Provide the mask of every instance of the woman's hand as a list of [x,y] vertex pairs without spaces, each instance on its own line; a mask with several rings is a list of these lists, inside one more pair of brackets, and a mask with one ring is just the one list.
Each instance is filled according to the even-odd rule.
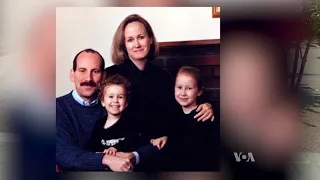
[[197,109],[196,108],[196,112],[199,112],[193,117],[199,121],[206,121],[210,119],[211,119],[212,122],[214,119],[213,110],[211,104],[207,103],[206,103],[199,105]]
[[155,139],[151,139],[150,141],[152,145],[153,143],[153,145],[158,147],[159,150],[163,148],[165,145],[167,141],[168,137],[166,136],[165,136]]
[[104,150],[103,153],[110,155],[111,155],[115,156],[117,151],[117,149],[113,147],[111,147],[109,148]]

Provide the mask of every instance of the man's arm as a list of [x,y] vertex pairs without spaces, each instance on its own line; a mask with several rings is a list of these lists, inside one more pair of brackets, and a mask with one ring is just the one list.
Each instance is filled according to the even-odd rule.
[[131,163],[136,165],[140,163],[140,162],[144,162],[149,160],[157,154],[160,150],[155,146],[153,146],[150,142],[150,144],[143,146],[136,151],[127,153],[125,152],[118,152],[117,151],[116,156],[130,159]]
[[148,160],[152,157],[156,155],[160,150],[156,147],[158,146],[153,146],[150,142],[150,144],[144,146],[140,148],[136,151],[139,155],[139,162],[144,162]]
[[89,170],[87,171],[94,170],[105,170],[108,168],[102,164],[102,160],[104,155],[103,153],[97,153],[81,150],[81,149],[74,146],[61,143],[57,143],[56,152],[56,162],[59,167],[63,170]]
[[56,118],[57,119],[56,126],[57,130],[56,135],[57,139],[56,146],[56,162],[59,168],[69,170],[105,170],[107,167],[102,164],[102,160],[104,155],[103,153],[98,153],[86,151],[82,149],[78,146],[69,130],[72,129],[72,125],[63,111],[57,107],[57,111]]

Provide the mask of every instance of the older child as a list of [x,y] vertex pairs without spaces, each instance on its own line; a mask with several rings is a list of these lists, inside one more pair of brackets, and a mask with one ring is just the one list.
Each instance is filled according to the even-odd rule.
[[218,170],[219,161],[217,153],[214,149],[215,147],[219,148],[219,142],[213,142],[218,140],[212,136],[219,136],[219,134],[213,132],[213,127],[216,122],[207,121],[205,122],[199,122],[193,117],[197,114],[196,110],[199,104],[198,99],[203,92],[203,88],[199,70],[193,67],[185,66],[180,68],[176,76],[175,89],[175,99],[180,104],[182,109],[181,116],[177,125],[177,129],[174,144],[174,158],[175,156],[174,170],[179,171],[214,171]]

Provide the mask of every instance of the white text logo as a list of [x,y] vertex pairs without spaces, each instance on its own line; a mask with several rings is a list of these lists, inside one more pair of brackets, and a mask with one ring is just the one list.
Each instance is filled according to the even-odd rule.
[[251,152],[247,153],[239,152],[241,153],[234,152],[234,155],[237,162],[242,162],[240,161],[247,162],[255,162],[255,160],[252,153]]

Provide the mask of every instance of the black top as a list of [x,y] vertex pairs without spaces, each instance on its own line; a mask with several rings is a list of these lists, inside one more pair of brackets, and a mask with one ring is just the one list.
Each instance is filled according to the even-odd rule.
[[219,171],[219,150],[220,146],[219,141],[219,132],[215,132],[216,126],[218,125],[215,121],[211,121],[199,122],[194,117],[197,113],[195,109],[188,114],[184,114],[181,110],[181,115],[178,123],[176,126],[176,132],[174,140],[172,142],[171,147],[173,147],[172,152],[172,158],[174,165],[173,170],[178,171]]
[[176,119],[174,114],[179,111],[180,107],[174,97],[174,79],[168,72],[148,62],[142,72],[130,60],[126,60],[124,63],[106,68],[107,76],[119,74],[128,79],[131,83],[131,94],[127,109],[131,117],[135,120],[140,120],[135,122],[142,128],[144,135],[150,138],[157,138],[165,135],[169,136],[170,130],[171,130],[169,124]]
[[84,149],[94,152],[101,152],[109,147],[113,147],[122,152],[131,152],[136,150],[144,144],[145,145],[148,143],[143,139],[137,128],[134,128],[134,124],[130,118],[126,118],[123,114],[120,119],[114,124],[106,129],[105,130],[104,126],[107,120],[107,116],[101,117],[96,123],[92,135],[86,144]]

